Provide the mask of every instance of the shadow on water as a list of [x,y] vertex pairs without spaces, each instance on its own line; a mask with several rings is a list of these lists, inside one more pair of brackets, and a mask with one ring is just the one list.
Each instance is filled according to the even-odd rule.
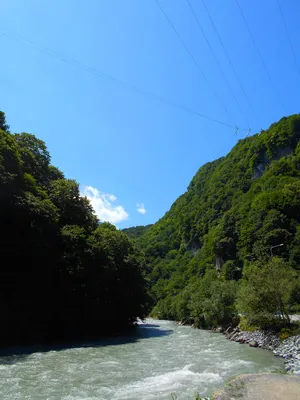
[[20,362],[25,361],[31,354],[39,352],[62,351],[70,349],[85,348],[95,348],[99,347],[120,345],[138,342],[138,341],[147,339],[156,338],[167,336],[173,333],[173,329],[164,329],[155,324],[144,323],[137,325],[135,329],[130,334],[106,339],[86,341],[80,341],[48,345],[39,345],[16,347],[12,347],[0,349],[0,365],[11,365]]
[[16,354],[10,355],[2,354],[2,351],[0,354],[0,365],[12,365],[18,362],[20,362],[25,361],[28,356],[28,354]]
[[150,338],[165,336],[169,335],[173,333],[173,330],[169,329],[156,329],[159,328],[159,325],[151,324],[142,324],[141,326],[140,324],[137,330],[137,334],[143,339]]
[[154,328],[160,328],[160,325],[156,324],[152,324],[145,323],[138,325],[140,327],[145,328],[149,327],[152,328],[156,327]]

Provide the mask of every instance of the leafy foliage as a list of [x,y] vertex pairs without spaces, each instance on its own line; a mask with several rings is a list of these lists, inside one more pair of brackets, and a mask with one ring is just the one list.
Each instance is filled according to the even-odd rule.
[[2,130],[8,132],[9,132],[9,126],[6,122],[6,120],[5,113],[1,111],[0,112],[0,130]]
[[138,316],[142,318],[147,314],[148,299],[142,271],[143,258],[132,241],[124,234],[108,223],[99,224],[88,199],[81,196],[77,181],[66,179],[60,170],[50,164],[50,155],[44,142],[38,139],[34,135],[25,133],[12,135],[8,131],[4,113],[0,113],[0,186],[0,218],[3,235],[0,244],[1,261],[0,275],[1,345],[31,343],[89,338],[120,332],[133,324]]
[[152,226],[152,224],[148,224],[150,225],[142,226],[137,226],[123,229],[123,232],[127,234],[130,238],[135,239],[139,238],[144,232]]
[[288,306],[292,292],[295,286],[295,279],[296,275],[295,271],[291,268],[280,258],[275,257],[270,261],[264,265],[254,264],[245,269],[244,276],[242,280],[238,295],[237,302],[240,311],[245,312],[250,325],[257,325],[264,328],[274,325],[279,318],[289,324],[290,320],[288,313]]

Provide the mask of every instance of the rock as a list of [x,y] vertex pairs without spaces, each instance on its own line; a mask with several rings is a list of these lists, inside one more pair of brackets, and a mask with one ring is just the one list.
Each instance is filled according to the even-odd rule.
[[293,400],[299,400],[300,386],[300,377],[296,376],[277,374],[255,374],[251,375],[243,375],[231,381],[222,389],[213,394],[212,397],[215,400],[230,400],[234,399],[245,400],[280,400],[284,399]]
[[279,339],[278,335],[273,332],[267,331],[254,331],[252,332],[242,331],[238,328],[233,329],[230,325],[225,332],[227,339],[241,343],[248,343],[252,347],[259,347],[273,352],[275,356],[284,359],[285,367],[286,371],[290,374],[295,373],[293,374],[300,375],[300,335],[292,336],[282,341]]
[[249,346],[252,347],[258,347],[258,345],[257,341],[253,340],[254,341],[249,342]]

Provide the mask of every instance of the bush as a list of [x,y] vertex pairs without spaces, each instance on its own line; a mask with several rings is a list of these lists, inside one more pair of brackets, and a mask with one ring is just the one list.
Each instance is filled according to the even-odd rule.
[[263,329],[291,323],[288,313],[288,303],[294,286],[295,276],[295,271],[289,265],[279,258],[274,257],[269,262],[261,266],[257,264],[250,265],[245,272],[238,292],[237,305],[239,311],[247,314],[247,320],[249,325],[253,326],[257,326]]
[[298,335],[300,331],[300,327],[298,324],[298,326],[296,325],[291,328],[287,328],[287,327],[281,329],[280,332],[280,339],[283,340],[287,339],[288,337]]
[[208,271],[203,279],[199,280],[197,291],[191,295],[191,299],[189,303],[190,315],[196,327],[206,327],[210,328],[231,323],[236,314],[235,304],[237,285],[236,281],[226,281],[217,277],[215,271]]

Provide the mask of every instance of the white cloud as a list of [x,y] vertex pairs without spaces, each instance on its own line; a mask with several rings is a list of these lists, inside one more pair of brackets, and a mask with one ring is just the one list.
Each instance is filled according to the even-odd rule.
[[97,189],[93,187],[89,186],[85,186],[81,192],[82,195],[87,197],[90,201],[93,208],[96,214],[101,222],[109,222],[115,224],[128,219],[128,214],[125,210],[122,205],[115,205],[111,203],[114,202],[118,199],[115,195],[101,192]]
[[142,213],[140,214],[145,214],[147,212],[145,208],[143,203],[140,203],[136,204],[137,208],[137,212]]

